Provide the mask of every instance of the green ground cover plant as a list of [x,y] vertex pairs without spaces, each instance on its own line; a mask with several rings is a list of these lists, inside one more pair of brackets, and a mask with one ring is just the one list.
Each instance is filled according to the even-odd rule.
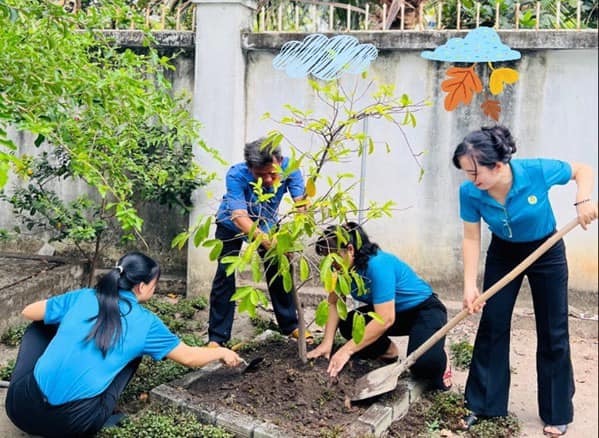
[[452,363],[459,369],[465,370],[469,368],[472,358],[473,349],[473,345],[465,340],[461,340],[463,341],[453,343],[450,345],[451,357]]

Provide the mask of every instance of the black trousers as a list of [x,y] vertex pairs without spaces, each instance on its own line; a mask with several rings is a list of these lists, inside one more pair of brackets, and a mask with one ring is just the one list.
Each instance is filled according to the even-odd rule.
[[[531,287],[536,322],[537,342],[536,359],[539,415],[546,424],[558,425],[571,423],[573,416],[572,398],[574,393],[574,384],[570,353],[568,327],[568,306],[567,295],[568,273],[564,242],[560,240],[524,272],[491,298],[484,306],[476,338],[465,394],[468,408],[478,414],[488,416],[507,416],[510,379],[510,367],[509,356],[511,319],[514,305],[524,277],[527,276]],[[494,235],[487,253],[483,289],[487,289],[504,276],[547,239],[525,243],[505,242]]]
[[[210,296],[209,329],[209,341],[214,341],[221,344],[230,340],[236,304],[230,300],[236,289],[235,272],[227,277],[226,271],[227,265],[222,263],[222,257],[239,255],[244,238],[237,233],[221,225],[217,225],[215,237],[223,242],[223,248],[220,255],[217,270],[212,285]],[[297,326],[297,314],[295,305],[292,298],[292,294],[284,291],[282,276],[275,277],[278,270],[278,264],[273,260],[265,268],[265,275],[276,319],[282,334],[290,334]],[[258,254],[263,258],[267,251],[261,246]]]
[[33,375],[35,365],[56,333],[57,325],[45,325],[41,322],[33,322],[27,329],[23,337],[8,390],[5,404],[7,415],[15,425],[26,433],[47,437],[83,437],[92,436],[99,431],[113,412],[118,399],[139,365],[141,358],[135,359],[125,366],[104,392],[94,397],[73,401],[59,405],[50,405],[41,391]]
[[[394,324],[380,337],[373,343],[356,353],[356,357],[369,358],[377,358],[386,352],[391,342],[388,336],[409,336],[407,354],[411,353],[427,340],[447,322],[447,313],[445,307],[434,293],[421,304],[405,311],[396,313]],[[410,368],[411,373],[417,377],[431,380],[435,388],[444,390],[443,377],[447,363],[447,357],[444,350],[445,338],[442,338],[416,361]],[[353,316],[356,311],[363,313],[367,323],[372,319],[366,313],[374,310],[373,305],[367,305],[350,312],[345,320],[340,320],[339,329],[343,337],[349,340],[352,336],[352,328]]]

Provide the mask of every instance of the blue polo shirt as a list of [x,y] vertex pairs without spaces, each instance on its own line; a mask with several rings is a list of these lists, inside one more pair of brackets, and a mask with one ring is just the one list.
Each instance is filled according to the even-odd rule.
[[120,305],[121,312],[122,334],[119,342],[110,350],[104,358],[93,340],[84,342],[96,320],[88,321],[98,314],[98,302],[94,289],[81,289],[48,299],[44,319],[45,324],[59,324],[58,331],[34,367],[34,375],[40,389],[52,405],[58,405],[71,401],[93,397],[103,392],[123,368],[132,360],[146,354],[157,360],[162,359],[178,345],[180,341],[164,324],[157,316],[139,304],[133,292],[127,291],[120,291],[121,300]]
[[479,222],[482,216],[492,233],[502,239],[515,242],[528,242],[541,239],[552,233],[556,227],[556,221],[550,203],[548,193],[550,188],[555,184],[563,185],[570,181],[572,174],[571,166],[567,162],[549,159],[515,159],[510,162],[513,178],[512,186],[503,205],[491,197],[486,190],[480,190],[470,181],[464,182],[460,188],[460,214],[462,219],[467,222]]
[[[263,193],[274,194],[267,200],[259,203],[252,184],[257,182],[250,171],[246,163],[240,163],[231,167],[226,176],[226,190],[216,215],[217,222],[235,232],[240,232],[231,219],[232,211],[237,210],[246,210],[253,221],[257,221],[262,231],[267,231],[277,223],[279,206],[285,193],[288,192],[293,199],[304,195],[305,189],[303,178],[300,170],[293,171],[286,178],[281,180],[277,192],[272,188],[263,187]],[[281,167],[284,172],[289,166],[289,159],[284,157]]]
[[376,254],[372,255],[369,259],[366,270],[360,273],[365,283],[366,293],[362,295],[358,295],[356,286],[352,288],[352,296],[359,301],[372,305],[384,303],[394,300],[396,312],[408,310],[420,304],[432,295],[432,288],[423,280],[404,262],[394,255],[383,251],[379,249]]

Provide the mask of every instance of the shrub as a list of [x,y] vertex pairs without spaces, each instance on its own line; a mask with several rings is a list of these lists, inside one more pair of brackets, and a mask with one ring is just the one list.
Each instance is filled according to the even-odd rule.
[[464,340],[457,343],[453,343],[450,347],[452,359],[453,364],[459,369],[468,369],[470,365],[472,358],[473,346],[467,341]]
[[12,374],[14,370],[15,363],[15,359],[10,359],[5,366],[1,367],[0,368],[0,380],[9,381],[11,380]]
[[199,422],[193,415],[181,413],[171,409],[161,410],[157,408],[153,408],[145,410],[137,416],[125,420],[121,427],[115,427],[102,430],[97,436],[99,438],[136,438],[140,437],[151,438],[179,438],[186,437],[209,438],[231,438],[234,436],[221,428],[210,425],[205,425]]
[[10,327],[4,332],[0,338],[1,342],[8,346],[13,346],[11,347],[17,346],[20,344],[26,329],[29,325],[29,323],[24,323],[16,326]]

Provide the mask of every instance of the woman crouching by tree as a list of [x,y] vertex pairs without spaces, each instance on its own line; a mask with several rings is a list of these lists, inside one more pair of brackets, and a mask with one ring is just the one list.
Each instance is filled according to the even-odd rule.
[[[330,292],[328,299],[328,316],[323,340],[320,345],[308,353],[308,358],[313,359],[323,356],[330,359],[327,372],[334,378],[343,368],[352,356],[386,360],[396,360],[399,354],[397,347],[388,336],[409,336],[407,354],[411,353],[433,335],[447,320],[446,309],[428,284],[423,280],[404,262],[394,255],[383,251],[377,244],[372,242],[360,225],[350,222],[340,226],[329,226],[316,244],[316,251],[321,257],[336,252],[350,269],[354,269],[364,281],[366,292],[359,295],[356,285],[352,285],[351,296],[365,305],[349,313],[345,320],[340,319],[336,306],[338,295]],[[436,389],[447,390],[452,386],[451,370],[444,346],[444,337],[416,361],[410,370],[417,377],[430,379]],[[352,324],[355,311],[364,315],[366,323],[363,339],[357,344],[352,340]],[[334,339],[337,327],[347,342],[331,356]],[[368,313],[375,311],[385,323],[371,319]]]
[[241,362],[237,354],[225,348],[190,347],[179,340],[154,313],[139,305],[152,297],[160,274],[160,267],[155,261],[141,253],[132,252],[122,257],[114,268],[100,279],[95,289],[81,289],[30,304],[21,312],[25,318],[34,321],[25,332],[14,368],[6,399],[6,413],[14,424],[27,433],[47,437],[91,436],[113,420],[112,414],[118,399],[135,372],[144,354],[150,355],[155,360],[168,358],[189,367],[200,367],[212,361],[221,360],[228,366],[236,366]]

